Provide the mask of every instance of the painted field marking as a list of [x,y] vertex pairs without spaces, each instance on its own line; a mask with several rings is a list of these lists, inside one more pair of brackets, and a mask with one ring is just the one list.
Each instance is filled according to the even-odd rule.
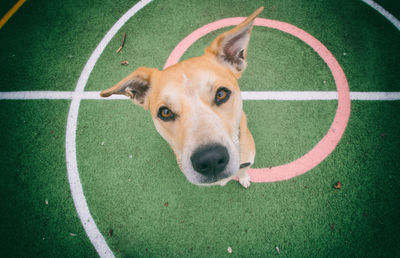
[[388,20],[399,30],[400,30],[400,21],[390,13],[381,6],[375,2],[371,0],[362,0],[363,2],[367,4],[371,7],[373,8],[381,14]]
[[12,16],[26,1],[27,0],[19,0],[1,19],[0,22],[0,30],[5,24]]
[[[248,172],[252,182],[258,182],[260,183],[287,180],[305,173],[320,164],[335,149],[341,138],[346,128],[350,115],[351,104],[349,87],[344,73],[340,65],[328,49],[318,40],[308,33],[293,25],[283,22],[261,18],[255,18],[254,25],[276,29],[287,33],[298,38],[315,50],[328,66],[334,78],[336,84],[337,90],[338,107],[333,121],[326,135],[306,154],[294,161],[286,164],[269,168],[250,168]],[[246,19],[246,17],[233,17],[219,20],[208,24],[201,27],[190,34],[177,45],[168,58],[164,66],[164,69],[177,63],[186,50],[197,40],[211,32],[221,28],[237,25]]]
[[98,59],[110,41],[124,24],[141,9],[151,2],[151,0],[141,0],[125,13],[111,28],[104,37],[91,55],[80,75],[74,92],[72,98],[67,120],[66,137],[66,157],[68,180],[69,180],[72,197],[79,217],[87,235],[100,257],[114,257],[113,253],[107,244],[103,236],[97,227],[90,213],[83,191],[78,169],[76,154],[76,133],[80,102],[82,98],[83,92],[89,77]]
[[[334,100],[338,100],[338,93],[335,91],[242,91],[241,94],[243,100],[254,100],[297,101],[311,101]],[[0,92],[0,100],[39,100],[43,99],[54,100],[72,100],[73,96],[76,92],[68,91],[18,91],[14,92]],[[400,100],[400,92],[350,92],[350,99],[354,101],[396,101]],[[123,95],[113,95],[107,98],[100,97],[100,91],[85,91],[80,96],[81,100],[129,100],[129,98]]]

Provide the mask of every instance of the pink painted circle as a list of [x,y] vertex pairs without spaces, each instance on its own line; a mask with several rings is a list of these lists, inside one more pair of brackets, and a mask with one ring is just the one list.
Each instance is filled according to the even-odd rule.
[[[350,115],[351,106],[349,87],[344,73],[340,65],[328,49],[318,40],[306,32],[290,24],[278,21],[260,18],[256,18],[254,25],[272,28],[288,33],[300,39],[316,51],[328,66],[335,80],[338,96],[338,104],[335,116],[330,128],[324,137],[307,153],[298,159],[286,164],[268,168],[257,168],[249,169],[249,175],[252,182],[271,182],[287,180],[305,173],[315,167],[325,159],[336,147],[342,137],[347,125]],[[211,32],[218,29],[229,26],[237,25],[243,21],[246,17],[234,17],[220,20],[214,22],[206,25],[194,31],[179,43],[171,53],[164,67],[165,68],[178,62],[183,53],[198,39]]]

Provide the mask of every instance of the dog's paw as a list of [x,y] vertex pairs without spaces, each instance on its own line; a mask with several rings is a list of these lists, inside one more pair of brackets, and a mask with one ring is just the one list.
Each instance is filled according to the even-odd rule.
[[249,187],[251,183],[250,178],[247,174],[246,172],[246,175],[244,177],[240,177],[239,179],[239,183],[244,187],[247,188]]

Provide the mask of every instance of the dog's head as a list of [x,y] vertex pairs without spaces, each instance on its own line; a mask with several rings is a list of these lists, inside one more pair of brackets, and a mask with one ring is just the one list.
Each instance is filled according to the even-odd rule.
[[111,88],[101,92],[101,96],[107,97],[113,94],[122,94],[131,98],[133,102],[150,111],[156,128],[162,137],[168,142],[175,153],[179,165],[186,177],[191,183],[202,185],[221,184],[232,178],[239,171],[239,134],[242,111],[242,101],[239,87],[237,82],[246,66],[247,49],[254,20],[263,9],[262,6],[243,22],[231,30],[219,35],[205,51],[204,55],[183,61],[162,71],[151,68],[140,67],[121,81]]

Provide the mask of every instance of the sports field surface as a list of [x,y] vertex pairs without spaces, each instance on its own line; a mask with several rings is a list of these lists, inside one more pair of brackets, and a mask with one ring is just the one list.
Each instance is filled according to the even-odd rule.
[[[396,257],[400,256],[400,15],[399,0],[331,0],[309,1],[303,0],[235,1],[221,0],[88,1],[3,0],[0,5],[0,187],[1,191],[0,244],[2,257],[344,257]],[[162,68],[177,61],[200,55],[216,36],[230,28],[261,6],[265,8],[255,23],[248,51],[248,67],[239,81],[249,128],[255,139],[257,153],[251,174],[253,183],[247,190],[234,180],[225,186],[201,187],[190,184],[179,169],[172,150],[156,131],[149,113],[125,97],[100,98],[99,91],[112,86],[140,66]],[[116,54],[125,33],[126,37],[122,50]]]

